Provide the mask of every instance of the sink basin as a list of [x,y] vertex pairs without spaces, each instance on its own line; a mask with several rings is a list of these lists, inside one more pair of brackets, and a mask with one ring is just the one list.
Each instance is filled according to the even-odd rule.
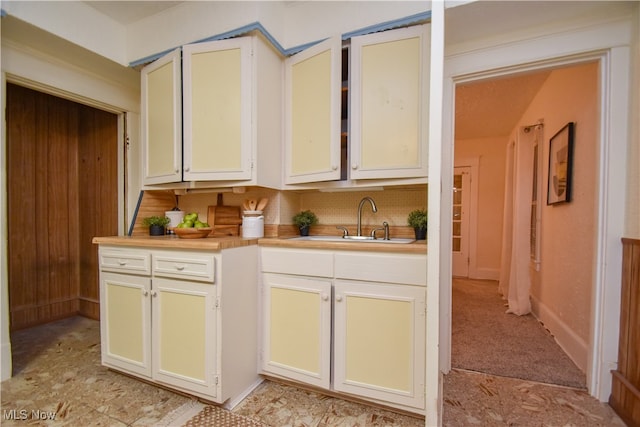
[[392,238],[389,240],[385,240],[381,238],[374,239],[369,236],[347,236],[346,238],[341,236],[336,236],[316,235],[314,236],[303,236],[291,238],[291,240],[306,241],[317,241],[340,242],[349,242],[372,243],[387,243],[406,244],[411,243],[415,241],[415,239],[405,238]]

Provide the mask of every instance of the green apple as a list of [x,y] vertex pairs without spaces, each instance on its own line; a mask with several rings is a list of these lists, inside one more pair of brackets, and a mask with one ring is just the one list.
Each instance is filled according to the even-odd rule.
[[195,222],[198,218],[198,214],[195,212],[191,212],[193,213],[188,213],[188,214],[184,216],[183,221],[188,221]]

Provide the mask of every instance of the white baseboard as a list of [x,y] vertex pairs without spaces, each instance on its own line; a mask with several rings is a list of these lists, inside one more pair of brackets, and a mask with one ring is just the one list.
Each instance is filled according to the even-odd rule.
[[257,380],[241,393],[233,399],[227,400],[223,406],[226,410],[232,410],[240,403],[265,380],[262,378],[258,378]]
[[547,306],[532,296],[531,298],[532,306],[532,313],[538,320],[542,322],[554,337],[556,342],[578,367],[581,371],[586,372],[588,360],[588,343],[580,337],[571,329]]
[[5,343],[2,343],[0,352],[1,368],[0,377],[0,381],[4,381],[12,377],[12,364],[11,345],[10,341]]

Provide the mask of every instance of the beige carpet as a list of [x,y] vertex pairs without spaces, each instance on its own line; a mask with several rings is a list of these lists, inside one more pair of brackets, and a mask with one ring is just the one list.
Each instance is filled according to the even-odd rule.
[[508,377],[586,389],[586,376],[561,349],[553,337],[533,315],[519,316],[505,313],[505,302],[498,293],[497,282],[454,279],[452,294],[452,367]]

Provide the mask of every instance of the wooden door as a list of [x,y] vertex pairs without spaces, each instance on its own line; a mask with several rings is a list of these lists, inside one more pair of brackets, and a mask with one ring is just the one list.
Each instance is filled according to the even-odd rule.
[[99,295],[97,257],[97,248],[90,242],[95,235],[117,235],[117,115],[7,83],[6,106],[7,140],[7,192],[9,291],[11,329],[15,330],[80,313],[93,318],[99,318]]

